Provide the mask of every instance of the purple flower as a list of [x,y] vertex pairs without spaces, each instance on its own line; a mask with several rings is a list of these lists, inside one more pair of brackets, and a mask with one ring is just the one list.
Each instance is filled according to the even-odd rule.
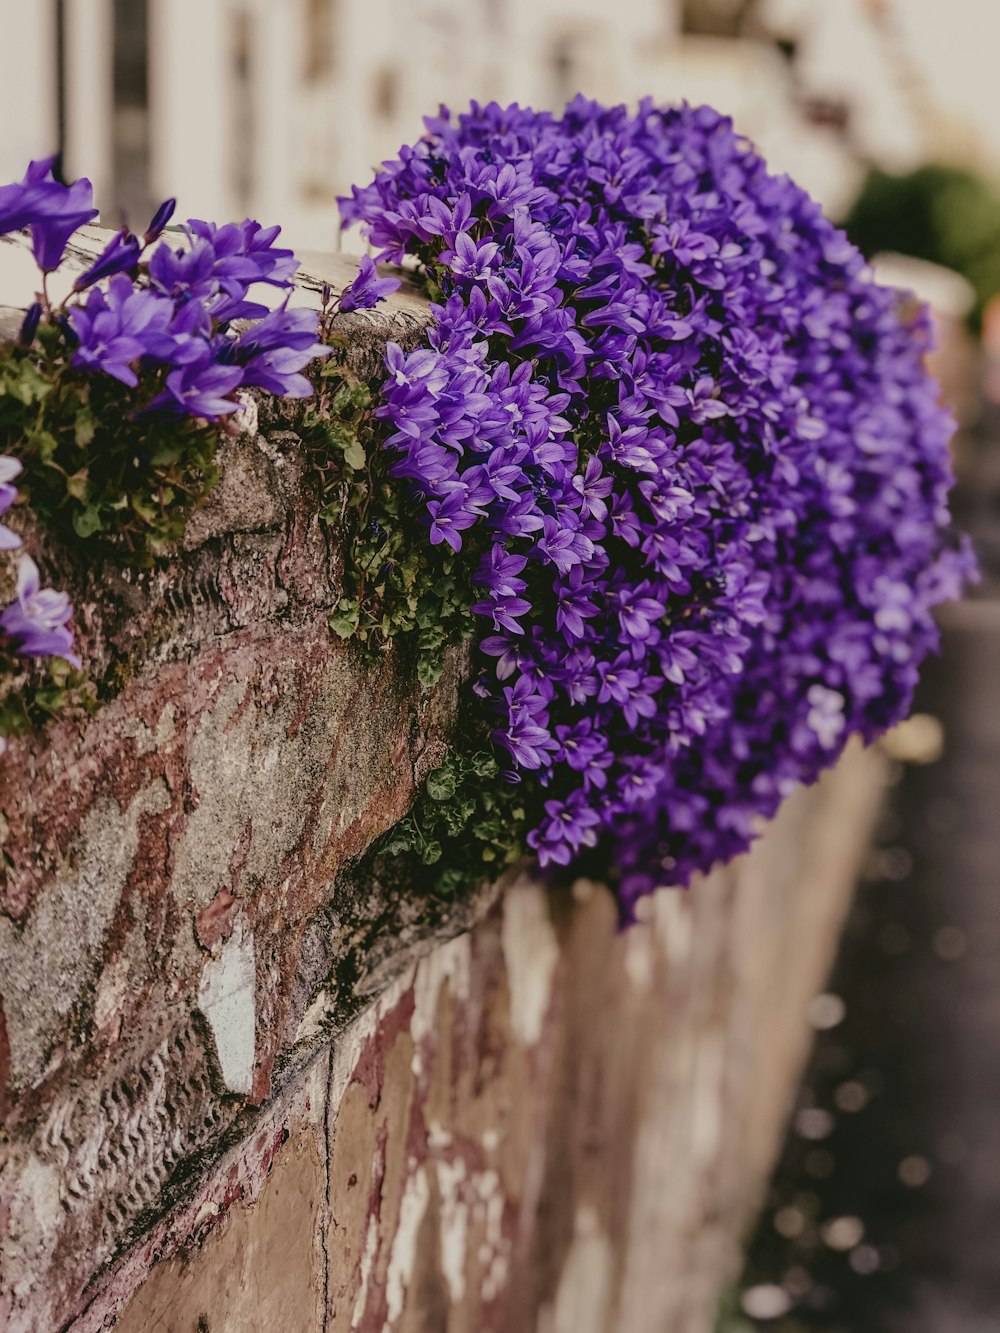
[[67,187],[54,180],[53,169],[56,158],[30,162],[22,182],[0,187],[0,235],[26,227],[30,229],[35,260],[44,273],[55,269],[61,261],[70,236],[81,226],[95,218],[98,211],[93,205],[93,193],[90,181],[84,178]]
[[586,803],[583,793],[577,791],[564,801],[552,800],[545,802],[545,817],[540,826],[528,834],[528,843],[537,852],[540,865],[545,866],[552,864],[567,866],[582,847],[596,845],[598,831],[601,821],[599,813]]
[[371,308],[400,287],[400,280],[393,278],[379,278],[374,261],[367,255],[359,260],[358,276],[343,291],[340,298],[340,308],[342,312]]
[[265,316],[238,338],[235,351],[236,359],[243,367],[243,384],[256,385],[280,396],[305,397],[313,394],[313,387],[309,380],[299,372],[312,360],[329,354],[330,349],[316,339],[318,317],[314,311],[303,309],[289,309],[284,305]]
[[187,228],[195,243],[202,240],[213,255],[213,274],[228,291],[228,283],[245,289],[257,282],[282,287],[290,287],[299,266],[292,251],[273,244],[282,230],[279,226],[263,227],[256,221],[247,218],[242,223],[221,225],[192,219],[187,222]]
[[173,314],[173,304],[153,291],[136,288],[125,274],[118,274],[111,279],[107,291],[92,287],[85,303],[71,306],[68,313],[69,324],[78,342],[71,359],[73,365],[83,370],[104,372],[132,388],[139,382],[133,365],[146,355],[158,356],[168,347],[168,332]]
[[176,207],[176,199],[168,198],[157,208],[143,237],[143,241],[147,245],[158,238],[170,222]]
[[[11,484],[22,471],[22,465],[16,458],[0,455],[0,515],[6,512],[17,498],[17,488]],[[13,550],[21,545],[20,537],[4,525],[0,523],[0,550]]]
[[123,228],[108,244],[92,265],[74,283],[75,290],[82,290],[100,280],[122,272],[134,271],[140,257],[140,245],[138,239]]
[[80,660],[73,652],[73,633],[67,626],[72,616],[72,607],[65,593],[40,587],[39,571],[31,558],[25,554],[19,561],[15,600],[0,613],[0,629],[12,642],[15,652],[23,656],[38,657],[54,656],[63,658],[75,667],[80,667]]
[[455,483],[444,499],[428,501],[427,509],[431,519],[430,540],[432,544],[446,543],[457,552],[462,548],[461,532],[473,526],[482,511],[476,506],[470,503],[467,488],[460,483]]
[[165,387],[150,403],[147,412],[186,415],[214,421],[237,410],[240,405],[227,396],[243,382],[243,370],[240,366],[220,364],[211,359],[182,366],[167,375]]
[[43,311],[41,304],[36,301],[27,309],[19,331],[19,342],[25,346],[30,346],[34,340],[42,317]]

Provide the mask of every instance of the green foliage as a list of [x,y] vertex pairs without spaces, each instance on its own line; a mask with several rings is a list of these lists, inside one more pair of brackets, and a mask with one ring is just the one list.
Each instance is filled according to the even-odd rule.
[[36,513],[46,524],[84,541],[112,543],[119,556],[138,566],[148,565],[165,544],[180,537],[191,509],[206,495],[220,475],[214,461],[219,429],[184,418],[134,419],[123,406],[123,386],[109,376],[81,376],[57,359],[56,330],[44,324],[38,332],[44,360],[36,365],[38,352],[11,342],[0,347],[0,454],[14,454],[25,467],[18,485]]
[[[380,378],[362,383],[348,366],[344,343],[326,329],[335,353],[313,371],[316,394],[297,427],[319,476],[321,518],[339,528],[344,556],[342,596],[328,624],[338,639],[358,642],[371,657],[396,644],[407,661],[412,661],[421,687],[432,687],[441,676],[448,647],[460,643],[469,633],[475,596],[472,579],[481,554],[473,534],[458,555],[445,545],[431,546],[404,485],[392,479],[373,409],[379,398]],[[471,708],[454,749],[429,776],[411,814],[392,829],[374,851],[376,858],[391,858],[409,883],[427,883],[427,868],[432,868],[431,893],[450,897],[501,871],[521,856],[527,820],[523,789],[501,780],[499,764],[488,748],[488,721]]]
[[375,853],[409,863],[413,880],[427,879],[421,867],[434,867],[430,890],[440,896],[452,896],[498,873],[521,857],[528,814],[522,788],[504,783],[496,758],[486,750],[454,750],[430,773],[413,811],[385,836]]
[[0,648],[0,737],[10,737],[23,734],[72,711],[92,712],[97,706],[96,690],[85,672],[74,667],[61,658],[50,658],[34,661],[14,657]]
[[939,264],[965,276],[976,292],[976,302],[971,317],[974,328],[979,326],[986,302],[1000,290],[1000,191],[983,178],[958,168],[930,164],[903,175],[893,175],[876,169],[871,172],[845,223],[850,236],[869,258],[881,251],[892,251]]
[[344,540],[343,595],[329,623],[338,638],[358,640],[370,653],[378,653],[403,635],[415,660],[418,679],[426,688],[440,679],[446,647],[459,642],[468,631],[474,595],[471,578],[479,554],[471,545],[458,556],[447,547],[431,547],[404,486],[389,476],[389,456],[383,451],[371,407],[378,397],[378,379],[362,384],[347,366],[343,346],[314,373],[317,392],[299,427],[321,480],[321,518],[340,527]]

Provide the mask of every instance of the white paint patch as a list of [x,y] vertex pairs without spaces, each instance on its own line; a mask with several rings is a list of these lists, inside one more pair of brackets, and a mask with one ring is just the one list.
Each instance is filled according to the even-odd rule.
[[563,1265],[557,1292],[552,1328],[554,1333],[605,1333],[610,1303],[613,1257],[609,1239],[602,1233],[596,1210],[590,1205],[582,1204],[575,1214],[574,1237]]
[[696,1162],[708,1164],[714,1160],[722,1139],[725,1098],[726,1049],[724,1039],[719,1032],[703,1033],[699,1039],[691,1109],[692,1153]]
[[595,884],[591,881],[584,879],[577,879],[572,886],[572,894],[574,901],[581,905],[587,903],[594,896],[596,889]]
[[453,1135],[436,1120],[429,1123],[427,1131],[428,1146],[435,1151],[440,1151],[451,1146]]
[[463,934],[435,949],[418,963],[413,980],[414,1010],[410,1025],[410,1032],[414,1042],[419,1043],[432,1033],[434,1027],[440,990],[447,979],[454,999],[459,1002],[467,998],[470,990],[471,965],[471,948],[469,935]]
[[94,1024],[96,1029],[101,1030],[107,1028],[116,1030],[120,1026],[123,1001],[127,990],[131,961],[123,954],[108,967],[98,981],[94,1010]]
[[239,392],[234,396],[239,405],[239,410],[231,417],[232,426],[240,432],[257,437],[259,428],[257,400],[248,392]]
[[690,898],[684,890],[670,889],[658,889],[651,899],[653,905],[652,924],[665,949],[669,962],[676,966],[683,964],[691,955],[694,939],[694,915]]
[[439,1161],[436,1167],[441,1200],[441,1267],[447,1282],[452,1305],[458,1305],[464,1297],[469,1205],[462,1196],[467,1172],[464,1160],[457,1157],[453,1162]]
[[388,1328],[393,1327],[402,1313],[405,1295],[415,1264],[419,1228],[429,1203],[429,1186],[426,1171],[422,1167],[408,1178],[400,1205],[399,1217],[391,1249],[386,1279],[386,1289]]
[[245,938],[241,921],[224,945],[219,957],[206,963],[200,979],[198,1004],[212,1031],[224,1083],[229,1091],[244,1094],[251,1092],[255,1051],[255,959],[252,933]]
[[503,906],[502,945],[509,985],[511,1027],[523,1046],[533,1046],[540,1038],[544,1019],[549,1005],[554,974],[559,958],[559,945],[550,917],[547,896],[540,887],[520,881],[507,892]]
[[378,1246],[378,1220],[376,1214],[369,1215],[364,1250],[361,1257],[360,1270],[361,1282],[352,1314],[352,1328],[356,1328],[362,1321],[367,1303],[370,1279]]
[[304,1013],[297,1028],[295,1039],[296,1044],[305,1040],[310,1040],[321,1035],[332,1009],[332,1000],[328,991],[324,988],[319,991]]
[[329,1090],[330,1105],[335,1108],[339,1106],[350,1083],[367,1040],[373,1036],[380,1022],[400,1001],[413,982],[413,970],[407,970],[392,981],[374,1003],[369,1004],[344,1030],[334,1042],[334,1056],[330,1073]]
[[641,994],[649,994],[653,984],[655,959],[654,935],[647,925],[635,925],[624,936],[624,965],[626,974],[633,988]]

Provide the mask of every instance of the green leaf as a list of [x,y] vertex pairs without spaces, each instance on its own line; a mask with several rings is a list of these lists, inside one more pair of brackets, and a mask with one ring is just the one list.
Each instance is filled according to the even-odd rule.
[[495,777],[499,774],[499,766],[494,756],[486,752],[481,752],[471,756],[468,761],[471,769],[477,778],[481,779]]
[[450,799],[455,794],[457,783],[455,774],[447,768],[441,767],[431,772],[427,779],[427,793],[434,801],[444,801]]
[[66,491],[72,498],[82,501],[87,499],[89,490],[88,469],[84,467],[66,479]]
[[91,504],[86,504],[74,512],[72,520],[73,527],[78,536],[85,539],[100,531],[104,531],[104,525],[98,508]]
[[437,684],[443,673],[443,663],[423,654],[418,660],[417,671],[417,678],[422,687],[429,688]]
[[353,471],[360,471],[364,469],[367,462],[367,457],[363,446],[356,436],[344,450],[344,460]]
[[329,619],[329,626],[338,639],[353,639],[357,632],[357,620],[359,620],[359,609],[356,602],[344,598],[337,605],[337,609]]
[[95,419],[89,407],[83,407],[77,414],[74,421],[74,437],[76,445],[80,448],[84,448],[93,442],[97,427]]
[[429,865],[437,863],[441,859],[442,853],[442,848],[440,843],[436,841],[428,841],[424,846],[421,851],[420,859],[424,865]]
[[391,856],[397,856],[413,849],[414,841],[412,835],[405,832],[394,832],[387,837],[384,847],[385,853]]

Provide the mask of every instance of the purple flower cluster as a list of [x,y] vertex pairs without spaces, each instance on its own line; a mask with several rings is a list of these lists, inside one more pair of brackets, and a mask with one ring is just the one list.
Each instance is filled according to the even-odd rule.
[[[313,391],[302,371],[310,361],[329,352],[317,340],[317,316],[312,312],[287,309],[287,302],[274,312],[250,296],[255,283],[291,289],[298,264],[292,251],[275,245],[280,227],[265,228],[251,220],[225,226],[189,219],[180,242],[166,238],[146,256],[171,219],[175,202],[169,199],[159,208],[141,241],[123,228],[74,284],[74,298],[64,313],[74,344],[70,361],[78,369],[106,374],[134,389],[141,370],[161,371],[162,386],[144,409],[151,412],[216,420],[240,408],[233,395],[240,387],[259,386],[280,396],[304,397]],[[0,187],[0,235],[29,227],[36,260],[45,273],[59,266],[75,229],[96,217],[90,182],[84,178],[67,187],[53,179],[53,159],[31,163],[22,182]],[[21,340],[31,343],[43,310],[33,306]],[[260,321],[242,334],[233,329],[234,320]]]
[[[76,368],[108,374],[134,388],[140,368],[165,370],[162,386],[145,407],[148,412],[216,420],[239,409],[233,395],[238,389],[256,385],[283,397],[307,397],[313,389],[301,371],[311,360],[328,352],[317,340],[316,312],[281,307],[273,311],[250,297],[250,288],[259,283],[289,289],[298,266],[292,251],[274,246],[279,227],[264,229],[251,220],[222,227],[192,219],[187,225],[182,245],[164,239],[151,253],[142,284],[134,277],[142,252],[138,239],[125,233],[115,237],[77,285],[80,290],[99,278],[108,278],[107,287],[90,287],[86,299],[68,309],[68,321],[77,342],[71,358]],[[242,334],[231,328],[234,320],[256,320]],[[156,234],[164,213],[162,208],[147,234]]]
[[[16,655],[34,657],[61,657],[78,668],[81,662],[74,652],[74,637],[69,625],[73,610],[66,594],[40,586],[39,572],[33,560],[25,553],[19,557],[15,599],[0,612],[0,639],[5,638]],[[0,455],[0,515],[4,514],[16,499],[17,491],[13,483],[23,468],[18,459]],[[16,551],[21,545],[20,538],[9,528],[0,523],[0,551]],[[6,741],[0,736],[0,754],[6,749]]]
[[[309,362],[329,351],[317,341],[318,314],[288,307],[287,298],[275,311],[251,297],[256,283],[290,290],[298,265],[291,250],[277,246],[278,227],[264,228],[252,220],[222,226],[191,219],[179,237],[160,239],[173,214],[173,199],[160,206],[141,240],[126,229],[113,236],[93,263],[77,278],[67,301],[54,308],[45,289],[25,315],[19,343],[32,349],[42,319],[50,321],[66,338],[54,360],[86,373],[107,375],[140,392],[134,403],[136,415],[184,415],[211,422],[237,410],[236,390],[254,385],[281,396],[305,397],[313,390],[302,372]],[[61,264],[73,232],[96,216],[90,182],[82,179],[67,187],[54,179],[54,159],[31,163],[22,181],[0,187],[0,235],[28,228],[37,264],[46,275]],[[69,623],[73,611],[65,594],[40,586],[39,570],[28,555],[20,554],[15,600],[0,612],[0,645],[23,657],[60,657],[79,667]],[[0,455],[0,516],[17,498],[13,482],[23,468],[17,459]],[[21,545],[17,535],[0,523],[0,550],[15,550]]]
[[922,657],[938,642],[931,607],[959,593],[973,559],[948,533],[949,423],[922,362],[931,339],[927,316],[872,281],[859,254],[794,183],[774,176],[729,121],[708,108],[606,108],[578,97],[561,117],[495,104],[427,121],[428,135],[341,203],[345,222],[362,221],[385,259],[419,258],[444,291],[426,347],[409,353],[388,347],[382,408],[395,475],[410,484],[425,510],[430,540],[473,555],[487,659],[476,688],[496,711],[495,741],[510,754],[511,778],[529,775],[544,788],[544,813],[528,837],[541,862],[566,865],[598,842],[612,850],[626,916],[640,895],[740,852],[795,785],[814,780],[855,732],[869,740],[906,712]]

